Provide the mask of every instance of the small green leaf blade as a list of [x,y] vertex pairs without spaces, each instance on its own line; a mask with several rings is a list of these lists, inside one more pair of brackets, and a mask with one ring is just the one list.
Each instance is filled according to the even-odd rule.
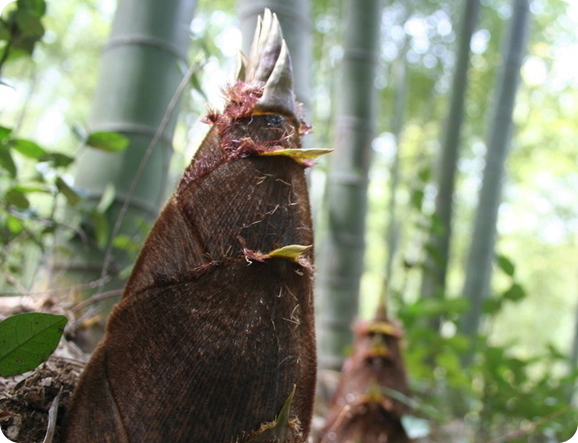
[[86,140],[86,144],[90,146],[106,152],[118,152],[122,151],[128,147],[130,140],[123,135],[116,132],[100,131],[91,133]]
[[50,162],[56,167],[66,167],[76,160],[75,159],[67,155],[61,153],[51,152],[53,153],[48,153],[39,160],[43,161]]
[[78,194],[75,190],[68,185],[61,177],[57,177],[57,178],[55,183],[59,192],[64,195],[69,205],[74,206],[80,202],[82,198]]
[[0,141],[3,141],[7,139],[11,135],[12,131],[12,129],[2,126],[0,126]]
[[497,255],[496,258],[496,263],[499,269],[500,269],[507,275],[511,277],[514,276],[515,272],[515,266],[513,262],[507,257],[503,255]]
[[15,178],[17,174],[17,168],[10,151],[5,145],[0,144],[0,167],[7,171],[9,173],[10,177]]
[[0,376],[7,377],[23,373],[34,369],[48,358],[57,347],[68,319],[64,316],[44,313],[25,313],[15,315],[0,322]]
[[21,31],[25,36],[29,36],[39,38],[43,36],[45,31],[43,26],[41,22],[41,18],[32,11],[27,10],[23,9],[18,9],[16,16],[16,21]]

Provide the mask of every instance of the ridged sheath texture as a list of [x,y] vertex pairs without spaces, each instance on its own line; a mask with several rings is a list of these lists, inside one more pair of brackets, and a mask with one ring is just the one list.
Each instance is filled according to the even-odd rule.
[[[178,443],[305,442],[310,427],[316,370],[312,291],[313,237],[306,181],[300,141],[305,126],[296,118],[292,88],[286,89],[290,63],[275,15],[267,13],[257,34],[267,60],[260,59],[258,48],[250,57],[246,72],[266,72],[257,79],[245,77],[225,91],[228,101],[223,112],[211,112],[205,118],[210,129],[175,192],[157,220],[139,256],[122,297],[109,319],[106,335],[87,366],[75,394],[66,425],[66,443],[146,443],[167,442]],[[273,98],[263,100],[268,90]]]

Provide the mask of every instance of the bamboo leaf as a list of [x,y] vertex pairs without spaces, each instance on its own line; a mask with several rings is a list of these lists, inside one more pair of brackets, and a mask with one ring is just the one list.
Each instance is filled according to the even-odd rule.
[[76,160],[72,157],[64,154],[51,152],[53,153],[48,153],[40,160],[53,163],[54,167],[66,167]]
[[44,27],[42,24],[39,16],[33,12],[25,9],[18,9],[16,16],[16,22],[22,33],[26,36],[37,38],[43,37],[44,32]]
[[90,146],[106,152],[119,152],[125,150],[131,141],[123,135],[116,132],[99,131],[90,134],[85,143]]
[[20,190],[15,188],[10,188],[5,194],[6,201],[10,204],[20,209],[26,209],[30,207],[30,203],[27,198],[25,194]]
[[515,272],[515,266],[512,261],[505,256],[503,255],[497,255],[496,258],[496,263],[499,268],[506,274],[509,276],[514,276]]
[[0,21],[0,41],[3,40],[9,40],[11,34],[9,29],[4,21]]
[[108,183],[105,187],[104,191],[99,202],[97,206],[96,211],[102,214],[104,214],[106,211],[114,201],[116,193],[114,185],[112,183]]
[[12,178],[15,178],[17,174],[17,168],[15,163],[9,150],[6,145],[0,143],[0,166],[7,171]]
[[12,131],[11,129],[3,126],[0,126],[0,142],[5,140],[6,139],[11,135]]
[[14,139],[11,143],[13,149],[19,152],[23,155],[29,158],[36,159],[40,159],[47,155],[47,151],[33,141],[22,139]]
[[24,227],[24,223],[18,218],[13,216],[9,216],[6,221],[6,226],[11,233],[15,235],[16,235],[23,231]]
[[482,308],[484,313],[490,315],[497,314],[495,313],[499,312],[502,307],[502,302],[503,300],[499,298],[491,298],[484,300],[483,304],[483,308]]
[[19,0],[19,7],[28,10],[39,17],[45,14],[46,10],[46,4],[45,0]]
[[64,316],[42,313],[25,313],[10,317],[0,323],[0,376],[6,377],[18,374],[34,369],[51,355],[57,347],[68,319]]
[[102,250],[104,250],[108,244],[110,231],[109,224],[107,219],[104,213],[94,210],[91,214],[94,227],[95,236],[98,247]]
[[75,206],[82,198],[59,176],[56,180],[56,185],[59,192],[63,194],[71,206]]
[[519,301],[525,298],[526,297],[526,293],[522,286],[521,285],[517,283],[513,283],[510,288],[503,293],[503,298],[515,302]]

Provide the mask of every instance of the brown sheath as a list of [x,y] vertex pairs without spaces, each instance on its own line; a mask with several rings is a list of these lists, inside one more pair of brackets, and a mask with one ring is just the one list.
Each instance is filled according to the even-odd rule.
[[[110,316],[105,337],[94,353],[78,385],[66,423],[66,443],[170,443],[304,442],[310,430],[316,368],[312,289],[313,237],[304,165],[290,155],[268,155],[275,151],[300,149],[301,127],[286,95],[287,74],[277,67],[289,58],[265,38],[268,31],[279,48],[283,44],[275,17],[269,13],[261,23],[257,35],[261,41],[251,55],[247,76],[227,92],[229,101],[223,113],[213,113],[207,117],[211,128],[175,192],[157,220],[139,256],[122,297]],[[272,66],[263,81],[263,66],[254,67],[260,51]],[[275,252],[293,244],[300,253]]]

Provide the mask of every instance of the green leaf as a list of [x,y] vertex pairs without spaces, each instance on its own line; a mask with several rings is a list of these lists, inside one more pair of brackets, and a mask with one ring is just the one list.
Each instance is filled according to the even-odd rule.
[[10,204],[20,209],[26,209],[30,207],[30,203],[27,198],[25,194],[20,190],[15,188],[10,188],[5,194],[6,201]]
[[11,143],[12,148],[28,158],[37,159],[41,159],[47,154],[46,150],[41,147],[36,143],[32,141],[23,139],[14,139]]
[[64,316],[42,313],[25,313],[9,317],[0,323],[0,376],[5,377],[16,375],[34,369],[48,358],[57,347],[68,319]]
[[63,194],[71,206],[74,206],[80,202],[81,198],[60,176],[56,180],[56,185],[59,192]]
[[19,0],[18,4],[20,8],[28,10],[39,17],[45,14],[46,10],[46,4],[45,0]]
[[76,160],[72,157],[64,154],[52,152],[45,155],[41,160],[53,163],[54,167],[66,167]]
[[41,22],[40,18],[37,14],[32,11],[23,9],[19,9],[16,14],[16,22],[22,33],[26,36],[37,38],[43,37],[44,32],[44,27]]
[[6,139],[11,135],[12,131],[12,129],[6,127],[0,126],[0,141],[4,141]]
[[115,188],[112,183],[108,183],[105,187],[104,191],[98,204],[95,210],[99,213],[104,214],[114,201],[115,197]]
[[430,166],[426,166],[419,169],[418,174],[418,178],[419,178],[421,182],[425,183],[429,182],[431,178],[432,169]]
[[24,227],[24,225],[23,221],[18,218],[13,216],[9,216],[6,222],[6,226],[11,233],[15,235],[16,235],[23,231]]
[[140,245],[134,241],[129,236],[124,234],[120,234],[114,238],[112,243],[114,247],[129,252],[138,252]]
[[421,210],[424,197],[424,191],[421,189],[415,189],[411,194],[411,203],[414,208],[415,209],[419,211]]
[[522,286],[521,285],[517,283],[513,283],[510,288],[503,293],[503,298],[512,301],[516,302],[521,300],[525,298],[526,297],[526,293]]
[[493,315],[500,311],[502,306],[502,299],[496,298],[488,298],[490,299],[486,299],[483,303],[483,307],[482,309],[485,314]]
[[15,178],[17,174],[17,169],[16,165],[8,148],[4,145],[0,143],[0,166],[8,172],[12,178]]
[[31,193],[51,193],[51,189],[47,186],[43,185],[18,185],[14,187],[14,188],[26,194]]
[[10,32],[9,28],[6,25],[4,21],[0,21],[0,41],[3,40],[9,40],[11,35]]
[[94,226],[94,231],[97,244],[100,249],[103,250],[105,249],[108,243],[109,239],[109,224],[107,219],[103,213],[94,210],[91,214]]
[[130,140],[123,135],[116,132],[111,132],[101,131],[92,133],[87,137],[86,144],[88,145],[106,152],[118,152],[122,151],[128,147]]
[[498,254],[496,257],[496,263],[499,269],[500,269],[507,275],[512,277],[515,273],[515,266],[511,260],[505,256],[503,255]]

